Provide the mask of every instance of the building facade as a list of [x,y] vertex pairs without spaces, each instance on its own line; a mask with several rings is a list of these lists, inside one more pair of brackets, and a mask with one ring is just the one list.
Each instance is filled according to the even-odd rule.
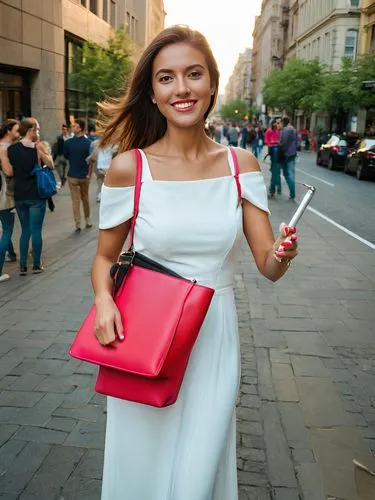
[[281,23],[282,11],[282,4],[281,0],[263,0],[261,8],[261,14],[256,18],[253,36],[252,67],[251,71],[252,75],[252,83],[251,96],[254,103],[260,108],[263,103],[262,90],[265,78],[270,74],[273,69],[282,66],[283,54],[283,31]]
[[252,52],[250,48],[246,48],[244,52],[240,54],[234,68],[233,72],[228,81],[228,83],[225,89],[224,98],[224,102],[227,103],[234,100],[241,100],[250,103],[251,95],[251,70]]
[[[282,68],[286,61],[294,57],[309,60],[317,58],[326,66],[328,71],[339,71],[343,56],[355,59],[359,51],[360,43],[370,45],[372,40],[360,41],[360,13],[360,0],[263,0],[261,13],[256,22],[253,37],[252,88],[252,97],[259,107],[263,106],[262,91],[265,79],[274,68]],[[371,14],[375,9],[375,0],[361,0],[366,5],[362,9],[363,26],[368,26],[369,39],[372,35],[371,26]],[[326,127],[326,117],[321,116],[319,126]],[[297,126],[303,126],[303,117],[299,116]],[[315,125],[314,119],[319,119],[319,115],[314,117],[311,127]]]
[[360,9],[361,14],[360,23],[359,50],[359,54],[374,53],[375,51],[375,0],[361,0]]
[[[78,90],[69,87],[69,73],[72,68],[75,53],[85,39],[105,45],[112,29],[124,26],[135,46],[143,48],[151,37],[163,28],[164,20],[163,0],[0,0],[0,121],[11,117],[34,116],[40,121],[43,137],[50,141],[56,136],[63,122],[87,115],[81,95]],[[153,24],[148,20],[151,13],[160,11],[158,22]]]
[[285,58],[290,58],[295,56],[306,60],[317,58],[331,71],[338,71],[341,66],[341,61],[344,56],[354,59],[358,52],[360,17],[359,0],[289,0],[289,22]]

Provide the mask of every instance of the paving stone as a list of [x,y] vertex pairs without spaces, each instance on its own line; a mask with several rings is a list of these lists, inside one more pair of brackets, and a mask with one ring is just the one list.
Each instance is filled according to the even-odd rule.
[[240,485],[253,486],[267,486],[268,482],[268,481],[267,477],[263,474],[258,473],[256,472],[238,471],[238,484]]
[[311,449],[303,448],[295,448],[297,449],[292,449],[292,454],[295,464],[306,463],[313,463],[315,462],[315,458],[313,453]]
[[13,435],[14,435],[17,430],[19,429],[19,425],[9,424],[3,424],[1,425],[0,426],[0,447]]
[[94,479],[72,475],[69,479],[64,488],[60,496],[58,496],[56,500],[100,500],[101,492],[101,481]]
[[238,421],[240,422],[237,422],[237,431],[244,434],[256,435],[261,436],[263,435],[263,431],[262,424],[258,422],[257,422]]
[[38,470],[44,459],[48,454],[50,450],[50,445],[39,443],[28,443],[22,450],[13,461],[11,465],[4,474],[0,476],[0,491],[7,493],[15,493],[20,494],[31,479],[36,471]]
[[93,479],[102,479],[103,459],[103,452],[98,450],[90,449],[92,450],[87,450],[81,459],[74,473],[76,475]]
[[65,442],[65,446],[76,446],[85,448],[104,449],[104,422],[79,422],[72,432],[69,435]]
[[282,364],[272,363],[272,371],[273,383],[275,390],[276,396],[278,401],[299,401],[299,398],[293,372],[290,365]]
[[[103,420],[105,416],[103,406],[88,404],[86,405],[79,405],[75,408],[65,408],[61,407],[57,408],[52,412],[52,416],[57,417],[63,417],[92,422],[104,421]],[[1,415],[1,409],[0,411],[0,417]]]
[[280,412],[283,427],[285,431],[286,437],[289,442],[307,443],[305,445],[309,443],[309,434],[304,421],[303,416],[300,405],[297,403],[289,402],[278,403],[278,408]]
[[319,427],[344,426],[348,424],[348,417],[344,409],[340,398],[332,382],[328,379],[312,377],[300,377],[296,379],[304,421],[308,427]]
[[297,487],[292,461],[289,453],[289,449],[283,432],[276,404],[266,402],[262,404],[262,412],[264,420],[264,437],[265,441],[269,473],[269,478],[272,486],[277,487],[281,486],[290,487]]
[[297,376],[302,376],[325,377],[329,377],[329,371],[328,371],[320,358],[311,356],[303,356],[291,355],[291,361],[294,373]]
[[325,491],[323,485],[323,477],[317,464],[313,463],[305,463],[296,465],[296,471],[297,469],[299,483],[302,489],[303,497],[304,500],[326,500],[326,496]]
[[253,487],[240,487],[239,490],[239,500],[271,500],[271,495],[269,490],[265,488]]
[[353,471],[353,458],[369,467],[370,469],[375,470],[375,460],[361,434],[351,427],[342,427],[344,428],[326,429],[310,429],[312,447],[323,476],[326,493],[334,497],[351,500],[356,498],[356,488]]
[[290,354],[303,355],[315,356],[324,358],[325,357],[331,358],[335,357],[335,353],[325,340],[321,334],[316,332],[302,331],[290,333],[283,332],[283,334],[288,346],[288,351]]
[[46,423],[45,428],[48,429],[58,430],[66,432],[71,432],[75,427],[78,421],[70,418],[65,418],[53,417]]
[[256,351],[258,372],[259,395],[262,400],[275,401],[276,398],[274,390],[270,363],[268,355],[268,350],[263,348],[257,348]]
[[45,375],[41,375],[33,373],[30,373],[17,377],[14,381],[9,387],[10,390],[15,391],[33,391],[37,385],[41,383],[41,382],[45,377]]
[[28,443],[16,440],[10,439],[6,442],[0,448],[0,476],[4,473],[6,469],[10,467],[12,463],[19,453],[24,449],[27,444]]
[[27,359],[21,362],[19,360],[16,366],[10,373],[13,375],[21,375],[30,373],[34,373],[44,375],[48,375],[61,372],[64,365],[64,362],[60,360],[53,360],[47,359],[43,360],[39,359]]
[[256,422],[261,420],[260,412],[259,409],[242,407],[237,407],[236,411],[237,417],[239,420],[252,421],[256,421]]
[[43,397],[45,393],[39,392],[31,392],[21,391],[17,392],[9,391],[3,391],[0,395],[0,403],[2,407],[10,406],[23,408],[35,406]]
[[83,449],[73,447],[53,446],[50,452],[43,462],[41,466],[32,479],[25,490],[19,498],[19,500],[28,500],[32,498],[45,499],[55,499],[76,467],[79,461],[84,453]]
[[51,343],[51,344],[48,348],[44,350],[40,357],[43,358],[53,359],[64,360],[69,360],[69,356],[68,352],[70,345],[69,343]]
[[273,491],[273,500],[300,500],[301,498],[297,489],[285,488],[275,488]]
[[26,441],[33,441],[42,443],[53,444],[60,444],[64,442],[68,435],[66,432],[59,431],[45,428],[41,427],[23,426],[19,430],[14,436],[13,439],[18,439]]
[[260,400],[259,396],[246,394],[241,397],[241,405],[245,407],[254,408],[259,408],[260,406]]

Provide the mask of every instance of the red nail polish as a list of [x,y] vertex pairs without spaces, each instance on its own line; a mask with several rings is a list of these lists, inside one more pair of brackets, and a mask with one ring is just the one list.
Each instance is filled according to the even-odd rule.
[[292,243],[288,241],[285,241],[280,244],[284,247],[289,247],[293,244]]

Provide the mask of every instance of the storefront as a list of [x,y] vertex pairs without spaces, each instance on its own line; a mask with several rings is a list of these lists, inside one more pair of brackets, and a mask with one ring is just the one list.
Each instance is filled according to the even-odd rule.
[[29,71],[25,70],[18,70],[17,68],[0,65],[0,120],[2,121],[9,118],[20,118],[31,115],[30,94]]

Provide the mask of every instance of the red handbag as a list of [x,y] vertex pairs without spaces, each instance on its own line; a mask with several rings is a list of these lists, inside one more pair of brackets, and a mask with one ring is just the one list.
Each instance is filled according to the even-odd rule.
[[119,261],[112,268],[113,288],[114,300],[120,312],[125,339],[107,347],[100,345],[94,334],[96,310],[94,305],[83,323],[69,351],[70,355],[81,360],[100,365],[95,388],[98,393],[157,407],[164,407],[173,404],[177,399],[189,358],[213,296],[214,290],[182,277],[155,261],[134,251],[133,242],[135,225],[139,207],[142,173],[142,158],[139,150],[135,150],[136,160],[136,177],[134,197],[134,211],[130,231],[130,243],[129,250],[120,255]]

